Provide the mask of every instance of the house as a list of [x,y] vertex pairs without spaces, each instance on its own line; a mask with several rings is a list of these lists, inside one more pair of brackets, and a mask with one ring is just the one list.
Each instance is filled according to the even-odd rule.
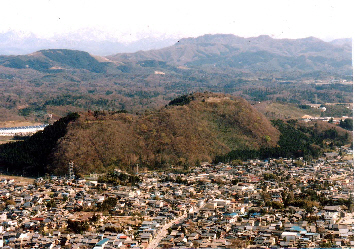
[[110,241],[108,240],[110,239],[106,238],[104,239],[103,239],[100,241],[95,245],[94,249],[100,249],[104,248],[104,246]]
[[281,239],[282,239],[289,242],[290,241],[296,241],[296,238],[297,240],[300,236],[299,233],[295,232],[283,232],[281,235]]

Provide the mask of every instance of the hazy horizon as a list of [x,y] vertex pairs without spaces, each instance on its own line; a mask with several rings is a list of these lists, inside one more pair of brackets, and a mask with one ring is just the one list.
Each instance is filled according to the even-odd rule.
[[127,2],[120,2],[108,0],[99,2],[91,0],[80,0],[74,1],[42,0],[34,1],[14,0],[2,2],[3,12],[0,18],[1,25],[0,34],[8,32],[16,32],[24,37],[33,35],[39,38],[48,39],[58,39],[58,37],[69,37],[77,39],[104,41],[108,40],[117,42],[128,43],[145,38],[171,38],[196,37],[205,34],[232,34],[243,37],[255,37],[261,35],[268,35],[274,38],[284,38],[295,39],[313,36],[326,41],[342,38],[352,37],[353,31],[348,27],[352,23],[353,5],[350,1],[333,1],[329,0],[319,1],[287,1],[273,0],[267,1],[254,0],[246,2],[219,1],[218,3],[201,1],[189,1],[183,0],[173,4],[159,0],[145,1],[135,0]]
[[[352,22],[352,16],[353,4],[349,1],[333,1],[329,0],[319,1],[287,1],[273,0],[267,1],[255,0],[238,2],[230,1],[209,2],[203,1],[188,1],[184,0],[174,3],[158,0],[147,1],[133,0],[128,2],[81,0],[72,1],[44,0],[30,1],[20,0],[2,1],[3,12],[0,18],[0,54],[24,54],[40,49],[59,48],[80,49],[83,43],[92,47],[88,52],[100,55],[107,55],[111,53],[132,52],[143,50],[157,49],[174,44],[179,39],[191,37],[196,37],[206,34],[231,34],[241,37],[256,37],[262,35],[267,35],[275,39],[298,39],[312,36],[328,42],[336,39],[352,37],[353,31],[349,27]],[[103,47],[96,50],[98,44]],[[87,52],[88,48],[81,49]]]
[[[73,49],[85,51],[95,55],[103,56],[112,55],[116,53],[133,53],[142,50],[148,50],[164,48],[175,44],[179,39],[190,38],[195,38],[200,36],[190,37],[180,37],[176,38],[168,37],[146,37],[135,41],[127,42],[119,42],[108,38],[107,40],[99,40],[84,38],[88,36],[77,34],[76,37],[66,35],[66,36],[54,38],[40,38],[33,34],[27,34],[25,35],[15,31],[9,31],[5,33],[0,33],[0,55],[22,55],[31,53],[45,49]],[[350,37],[339,38],[327,41],[317,37],[314,37],[329,43],[334,40],[351,39]],[[290,39],[288,38],[277,38],[271,37],[274,39]],[[206,35],[219,35],[217,34],[203,34]],[[303,38],[294,38],[298,40]],[[251,37],[242,37],[245,38],[253,38]],[[79,37],[85,37],[80,39]]]

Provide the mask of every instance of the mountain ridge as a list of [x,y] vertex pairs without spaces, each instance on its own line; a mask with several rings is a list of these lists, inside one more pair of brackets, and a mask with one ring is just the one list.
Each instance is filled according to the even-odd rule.
[[[14,31],[8,31],[6,32],[0,33],[0,55],[23,55],[46,49],[62,49],[79,50],[87,52],[94,55],[105,56],[111,56],[120,53],[133,53],[141,50],[145,51],[163,48],[181,42],[188,40],[192,40],[206,35],[194,37],[182,38],[160,37],[150,37],[142,38],[129,42],[116,41],[118,40],[111,37],[104,38],[106,39],[92,37],[83,31],[83,34],[69,34],[65,36],[57,36],[50,38],[40,38],[33,34],[28,34],[18,33]],[[332,44],[342,46],[344,45],[351,46],[351,38],[338,38],[327,42]],[[244,38],[231,34],[206,34],[211,36],[218,35],[223,35],[227,37],[231,37],[232,41],[235,37]],[[253,39],[258,37],[245,37],[245,39]],[[259,37],[271,37],[267,35],[260,35]],[[295,39],[286,39],[287,40],[297,40]],[[306,38],[298,38],[301,39],[308,39]]]
[[[247,69],[252,71],[259,70],[279,70],[288,71],[299,70],[342,71],[351,72],[351,47],[334,45],[314,37],[310,37],[301,39],[274,39],[269,36],[263,36],[247,38],[238,37],[233,35],[224,34],[212,35],[209,34],[195,38],[185,38],[180,40],[172,46],[157,50],[143,51],[127,54],[118,54],[106,57],[111,60],[124,62],[128,61],[155,60],[164,61],[171,65],[184,66],[198,66],[229,67],[239,69]],[[249,63],[240,64],[246,57],[252,58]]]
[[[184,38],[175,43],[174,45],[156,50],[140,51],[133,53],[121,53],[100,58],[105,58],[106,62],[96,60],[95,56],[83,51],[67,49],[48,49],[35,52],[31,54],[14,56],[0,56],[0,62],[3,66],[21,69],[25,68],[27,64],[22,63],[21,60],[30,61],[29,67],[36,70],[41,69],[49,69],[51,65],[57,63],[55,56],[49,56],[53,53],[62,51],[66,51],[68,58],[62,58],[60,62],[65,64],[65,60],[73,60],[73,54],[77,52],[76,58],[79,64],[83,64],[87,59],[87,66],[80,65],[76,67],[75,63],[66,64],[76,69],[80,68],[99,73],[105,73],[105,69],[110,62],[113,68],[119,64],[124,65],[128,63],[135,64],[146,60],[162,61],[171,66],[177,67],[181,66],[194,67],[201,66],[209,68],[216,67],[224,69],[229,68],[236,70],[246,70],[251,72],[260,71],[282,71],[286,72],[299,71],[309,72],[314,71],[319,71],[348,74],[352,74],[352,65],[351,44],[348,39],[336,40],[332,42],[325,42],[315,37],[311,37],[300,39],[274,39],[270,36],[264,35],[256,37],[244,38],[229,34],[220,34],[214,35],[209,34],[195,38]],[[37,58],[32,59],[33,55],[44,52],[47,59],[44,61]],[[94,68],[87,68],[92,63]]]

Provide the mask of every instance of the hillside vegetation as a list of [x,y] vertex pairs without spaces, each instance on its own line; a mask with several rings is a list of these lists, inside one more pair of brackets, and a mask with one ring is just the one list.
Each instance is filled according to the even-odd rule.
[[[68,115],[26,140],[0,145],[0,164],[3,171],[28,175],[49,174],[67,174],[68,162],[74,161],[76,173],[106,172],[118,168],[128,171],[135,170],[137,163],[141,169],[170,169],[175,166],[187,168],[203,161],[229,161],[237,159],[280,157],[318,157],[323,151],[332,150],[336,146],[352,143],[352,133],[327,122],[317,122],[305,123],[294,120],[283,121],[277,120],[271,122],[244,99],[222,94],[204,92],[181,96],[157,111],[152,111],[139,115],[130,114],[124,111],[115,112],[109,111],[89,111],[85,113]],[[344,127],[351,127],[352,123],[344,121]]]
[[299,119],[303,117],[304,115],[308,115],[316,117],[320,117],[322,115],[322,111],[318,109],[312,108],[309,106],[305,106],[305,108],[301,108],[299,105],[287,103],[277,102],[266,101],[254,105],[255,108],[262,113],[267,117],[270,119]]
[[296,120],[292,120],[284,121],[279,119],[272,121],[273,125],[280,131],[280,135],[278,143],[276,147],[263,147],[259,149],[241,149],[234,150],[224,155],[220,155],[215,158],[215,162],[221,162],[232,161],[238,159],[244,160],[254,158],[262,159],[283,157],[292,158],[304,157],[307,160],[311,158],[316,158],[322,155],[323,152],[334,150],[336,145],[338,147],[351,144],[353,140],[352,132],[346,130],[331,123],[321,121],[307,122],[300,122]]
[[0,56],[0,64],[6,67],[17,69],[32,69],[44,72],[49,72],[56,73],[64,71],[62,70],[75,69],[82,69],[87,70],[91,72],[98,73],[103,73],[107,71],[105,69],[106,65],[105,63],[101,63],[89,54],[87,52],[63,49],[52,49],[48,50],[42,50],[29,55],[11,56]]
[[71,124],[67,135],[60,140],[54,158],[53,169],[57,172],[62,172],[63,166],[70,160],[74,160],[78,171],[90,172],[104,171],[108,168],[119,167],[128,169],[138,163],[141,166],[151,168],[165,168],[172,164],[181,166],[192,165],[200,161],[211,161],[215,155],[228,152],[234,149],[255,148],[275,146],[278,140],[278,132],[264,116],[259,113],[244,99],[218,94],[205,93],[201,94],[196,93],[185,98],[192,100],[188,103],[179,105],[173,104],[154,112],[146,113],[142,116],[138,116],[125,113],[114,113],[100,112],[84,114],[75,122]]
[[279,133],[265,117],[254,109],[248,102],[243,99],[220,94],[204,93],[197,93],[192,95],[183,96],[157,111],[147,112],[141,115],[137,115],[121,112],[100,111],[83,113],[69,123],[67,118],[54,124],[52,130],[60,130],[60,133],[50,134],[47,128],[41,134],[37,134],[23,142],[11,143],[0,147],[0,160],[3,166],[18,170],[22,167],[27,174],[35,174],[42,172],[62,174],[67,173],[67,165],[72,159],[75,163],[75,171],[81,173],[104,172],[117,167],[128,171],[138,163],[141,167],[154,168],[165,168],[171,165],[186,167],[202,161],[212,161],[216,155],[227,153],[235,149],[248,149],[275,146],[278,140]]

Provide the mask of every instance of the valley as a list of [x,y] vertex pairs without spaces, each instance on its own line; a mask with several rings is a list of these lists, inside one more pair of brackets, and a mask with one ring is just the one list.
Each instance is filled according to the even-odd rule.
[[163,49],[121,54],[103,57],[91,55],[83,51],[60,49],[42,50],[28,55],[10,56],[0,56],[0,111],[5,114],[0,117],[0,121],[27,120],[33,122],[52,122],[71,112],[106,110],[116,111],[123,110],[134,113],[159,108],[178,96],[191,93],[209,91],[241,96],[252,103],[268,101],[298,105],[336,103],[352,103],[352,80],[351,43],[347,41],[339,45],[314,38],[296,39],[274,39],[264,36],[250,38],[243,38],[232,35],[206,35],[195,38],[182,39],[172,46]]

